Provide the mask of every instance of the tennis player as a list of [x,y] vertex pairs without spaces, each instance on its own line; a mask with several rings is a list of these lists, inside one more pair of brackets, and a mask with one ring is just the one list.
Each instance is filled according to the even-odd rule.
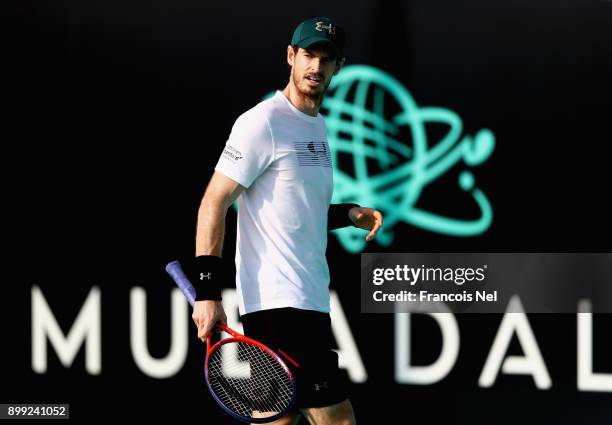
[[278,420],[274,424],[295,424],[303,414],[312,425],[355,424],[353,409],[347,397],[346,375],[339,370],[337,354],[331,349],[334,345],[330,321],[329,270],[325,255],[328,230],[351,225],[368,230],[366,241],[374,238],[384,221],[379,211],[354,204],[331,204],[333,185],[331,160],[324,119],[318,112],[332,77],[339,72],[344,62],[345,32],[334,22],[323,16],[302,21],[296,28],[287,51],[287,62],[291,68],[289,81],[285,88],[237,117],[199,208],[196,238],[196,257],[188,268],[197,293],[192,317],[198,328],[198,337],[204,341],[216,322],[227,322],[221,302],[221,286],[229,278],[227,260],[222,257],[226,211],[238,199],[238,220],[235,279],[239,297],[239,310],[246,335],[290,356],[301,366],[293,369],[297,385],[297,401],[295,411]]

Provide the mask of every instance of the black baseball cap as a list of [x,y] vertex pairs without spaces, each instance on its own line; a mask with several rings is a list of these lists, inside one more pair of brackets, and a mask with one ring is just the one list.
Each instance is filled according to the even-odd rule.
[[329,44],[335,49],[337,56],[342,56],[346,38],[344,30],[328,17],[315,17],[303,21],[296,27],[291,41],[291,45],[296,45],[303,48],[307,48],[316,43],[324,42]]

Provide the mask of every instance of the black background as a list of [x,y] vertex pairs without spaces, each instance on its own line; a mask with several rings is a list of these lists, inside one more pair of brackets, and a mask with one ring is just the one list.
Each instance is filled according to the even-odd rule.
[[[496,134],[497,146],[490,160],[474,170],[477,185],[487,194],[494,208],[494,222],[484,236],[454,239],[398,223],[392,247],[368,244],[367,252],[438,251],[523,252],[610,251],[609,156],[611,99],[610,80],[612,2],[591,0],[449,1],[253,2],[180,2],[8,1],[2,5],[3,141],[6,271],[3,282],[2,402],[71,402],[73,419],[110,418],[118,414],[133,418],[201,419],[206,424],[226,421],[205,391],[200,374],[201,347],[193,340],[189,358],[179,375],[163,381],[146,378],[134,365],[129,346],[129,289],[143,285],[148,292],[150,348],[153,355],[164,356],[169,344],[169,295],[172,285],[162,271],[166,261],[192,252],[197,206],[235,118],[271,90],[286,86],[285,50],[294,26],[307,16],[330,15],[347,29],[347,64],[369,64],[389,72],[406,86],[419,105],[447,107],[460,115],[468,135],[487,127]],[[433,386],[406,386],[393,383],[393,317],[359,314],[359,255],[348,255],[331,236],[328,253],[334,287],[338,292],[369,374],[367,383],[353,386],[351,397],[361,424],[383,419],[406,422],[419,418],[460,423],[519,421],[523,423],[608,423],[612,418],[612,394],[576,391],[576,315],[531,315],[530,320],[553,381],[553,389],[538,391],[529,377],[499,375],[493,388],[480,389],[476,384],[502,315],[460,316],[461,352],[451,375]],[[38,284],[66,332],[93,284],[102,288],[102,376],[86,376],[82,350],[71,369],[65,369],[50,350],[48,374],[36,375],[31,369],[30,288]],[[426,208],[451,215],[469,214],[453,173],[420,200]],[[433,362],[440,347],[439,331],[428,317],[415,317],[415,363]],[[612,374],[609,315],[595,315],[594,371]],[[225,255],[234,255],[235,215],[230,211]],[[522,353],[515,339],[509,354]]]

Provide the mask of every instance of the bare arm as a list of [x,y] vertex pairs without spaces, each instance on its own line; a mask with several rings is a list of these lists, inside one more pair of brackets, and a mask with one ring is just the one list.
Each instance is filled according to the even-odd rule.
[[196,256],[203,255],[215,255],[221,257],[224,239],[225,227],[225,220],[228,209],[244,189],[240,184],[220,173],[215,171],[208,185],[200,205],[198,213],[196,236]]
[[[198,212],[196,235],[196,256],[205,255],[212,255],[221,257],[224,239],[226,214],[228,209],[244,189],[240,184],[222,174],[215,171],[207,187]],[[198,337],[204,342],[217,322],[228,322],[221,301],[207,300],[195,302],[192,317],[198,329]]]

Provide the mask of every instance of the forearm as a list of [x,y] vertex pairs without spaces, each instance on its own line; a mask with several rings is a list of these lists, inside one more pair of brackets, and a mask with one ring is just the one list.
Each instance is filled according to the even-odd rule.
[[196,224],[195,256],[185,260],[186,274],[193,284],[196,290],[195,301],[221,301],[221,291],[223,284],[232,280],[228,273],[232,262],[221,258],[222,254],[225,230],[225,222],[227,211],[240,194],[244,188],[234,181],[220,173],[215,171],[207,187],[198,211],[197,226]]
[[[191,260],[188,265],[196,291],[194,308],[192,317],[198,328],[198,337],[204,342],[217,322],[227,323],[227,319],[221,301],[222,285],[224,281],[225,271],[221,265],[223,261],[216,257],[221,257],[224,238],[225,220],[227,209],[223,206],[216,205],[208,200],[205,195],[201,203],[198,213],[196,232],[196,257]],[[203,274],[207,276],[207,280],[202,279]]]
[[196,231],[196,245],[195,256],[206,255],[212,255],[221,257],[223,247],[225,228],[225,219],[227,211],[227,207],[225,203],[215,202],[211,199],[204,196],[198,212],[197,226]]

